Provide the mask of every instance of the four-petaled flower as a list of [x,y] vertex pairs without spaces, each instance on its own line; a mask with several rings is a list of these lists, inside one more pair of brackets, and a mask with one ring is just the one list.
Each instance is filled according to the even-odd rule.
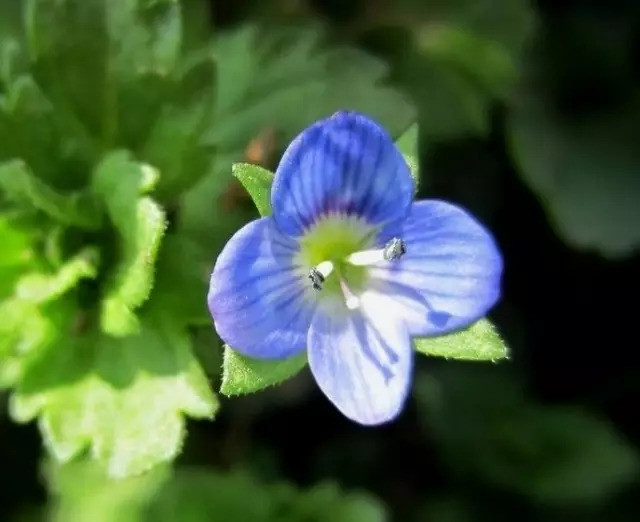
[[373,425],[393,420],[402,409],[411,383],[413,357],[412,337],[439,335],[465,327],[483,317],[499,298],[502,258],[490,234],[463,209],[442,201],[429,200],[413,202],[414,184],[407,164],[384,129],[365,116],[351,112],[340,112],[305,129],[287,148],[276,171],[271,194],[273,214],[247,224],[232,237],[219,256],[211,276],[208,304],[219,336],[238,352],[254,358],[282,359],[307,349],[310,369],[320,388],[344,415],[360,424]]

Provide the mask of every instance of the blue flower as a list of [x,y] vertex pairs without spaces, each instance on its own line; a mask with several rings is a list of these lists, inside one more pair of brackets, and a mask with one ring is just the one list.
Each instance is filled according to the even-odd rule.
[[211,276],[208,304],[219,336],[230,346],[248,357],[282,359],[306,350],[311,371],[321,390],[346,417],[367,426],[391,421],[401,412],[410,387],[413,362],[412,337],[438,335],[466,327],[484,316],[499,298],[502,258],[490,234],[463,209],[440,200],[413,201],[414,185],[408,166],[386,131],[368,117],[352,112],[340,112],[307,128],[289,145],[277,169],[271,193],[273,215],[250,222],[233,236],[218,258]]

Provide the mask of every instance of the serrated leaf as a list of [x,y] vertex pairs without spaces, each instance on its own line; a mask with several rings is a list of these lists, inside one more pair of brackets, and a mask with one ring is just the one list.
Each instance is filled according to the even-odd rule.
[[15,287],[15,298],[37,304],[43,304],[53,300],[75,287],[80,280],[85,278],[94,279],[97,275],[98,251],[94,248],[88,247],[62,265],[55,274],[31,273],[25,275],[18,280]]
[[64,195],[57,192],[35,176],[21,159],[0,164],[0,188],[7,198],[17,204],[40,211],[63,224],[76,226],[87,229],[97,229],[101,223],[101,215],[90,194],[86,193],[76,193]]
[[111,477],[122,477],[142,473],[157,464],[173,459],[180,450],[184,436],[185,415],[200,418],[211,418],[217,409],[218,404],[199,365],[191,353],[188,335],[178,328],[165,315],[142,319],[140,333],[119,339],[91,334],[69,338],[56,346],[28,368],[11,399],[10,410],[13,418],[22,423],[37,418],[47,447],[58,462],[66,462],[86,449],[104,466]]
[[252,393],[277,384],[292,377],[306,366],[307,362],[306,352],[281,360],[263,360],[250,358],[242,355],[225,345],[223,360],[223,374],[220,392],[228,396]]
[[41,351],[59,338],[62,325],[68,320],[73,310],[73,304],[68,301],[58,302],[59,298],[74,288],[81,279],[94,278],[97,274],[97,252],[91,248],[86,248],[61,266],[56,273],[47,273],[40,271],[26,271],[17,280],[13,286],[13,294],[5,300],[0,301],[0,362],[0,387],[6,387],[18,381],[26,364]]
[[235,163],[232,168],[232,173],[238,179],[249,194],[261,216],[267,216],[272,213],[271,202],[271,186],[273,182],[273,173],[259,166],[245,163]]
[[442,336],[421,338],[414,338],[415,349],[425,355],[464,360],[481,361],[495,361],[508,358],[508,349],[504,342],[491,322],[486,319],[481,319],[465,329]]
[[640,206],[636,204],[640,197],[640,152],[637,146],[640,116],[640,106],[631,105],[624,111],[602,117],[582,118],[577,122],[556,115],[542,100],[522,97],[520,104],[511,109],[508,128],[512,155],[523,179],[539,197],[558,233],[568,242],[580,248],[595,249],[610,257],[619,257],[632,254],[640,245]]
[[145,194],[154,189],[159,174],[152,167],[135,163],[126,152],[113,152],[105,157],[95,170],[93,177],[93,188],[96,194],[103,199],[108,215],[118,231],[121,244],[121,259],[114,275],[112,283],[102,301],[101,318],[101,326],[104,331],[113,335],[126,335],[137,331],[138,323],[134,311],[148,299],[153,283],[155,261],[166,224],[165,214],[161,207]]
[[417,192],[420,181],[419,161],[418,150],[418,124],[414,122],[396,141],[396,145],[403,155],[410,169],[411,175],[414,181],[416,190]]

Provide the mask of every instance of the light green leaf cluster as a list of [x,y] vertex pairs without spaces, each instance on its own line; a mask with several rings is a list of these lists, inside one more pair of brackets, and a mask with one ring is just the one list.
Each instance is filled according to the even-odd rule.
[[50,509],[53,522],[79,522],[89,520],[99,522],[200,522],[215,520],[225,521],[282,522],[384,522],[388,519],[384,508],[378,500],[364,493],[343,491],[333,483],[322,483],[303,491],[286,483],[263,483],[247,473],[240,472],[218,473],[196,468],[178,468],[171,478],[162,468],[141,476],[119,481],[106,480],[95,466],[80,462],[58,468],[49,465],[47,474],[55,502]]
[[38,361],[31,366],[14,393],[10,405],[13,418],[25,422],[38,416],[46,445],[58,461],[66,462],[88,448],[94,457],[104,463],[110,476],[121,477],[142,473],[157,463],[172,459],[180,449],[184,433],[184,414],[200,418],[211,418],[217,409],[217,402],[210,389],[206,378],[190,350],[189,340],[167,317],[144,317],[139,334],[117,339],[93,334],[78,337],[64,346],[54,346]]
[[[394,131],[404,129],[413,118],[413,108],[403,97],[383,83],[387,70],[379,61],[351,48],[324,48],[320,31],[311,29],[271,32],[250,26],[211,37],[205,0],[56,0],[30,0],[1,6],[0,33],[0,241],[0,310],[5,318],[0,328],[0,385],[10,389],[10,412],[19,422],[37,420],[47,448],[55,459],[65,462],[87,451],[112,476],[134,475],[173,458],[183,445],[185,417],[211,418],[218,405],[193,350],[198,326],[212,330],[206,303],[206,286],[215,257],[230,233],[248,219],[249,213],[230,209],[218,199],[233,179],[231,165],[242,160],[245,148],[262,131],[273,127],[278,147],[313,121],[346,107],[370,113]],[[224,393],[241,393],[275,383],[304,366],[304,358],[284,362],[284,367],[251,384],[263,371],[229,351],[224,362],[239,379],[225,379]],[[268,213],[271,172],[237,166],[233,174],[251,191],[261,212]]]
[[[112,476],[134,475],[175,457],[183,445],[186,417],[211,418],[219,405],[193,352],[188,327],[201,319],[192,297],[197,291],[203,312],[206,277],[191,259],[181,262],[172,246],[192,243],[186,238],[169,235],[166,248],[161,248],[167,226],[167,206],[209,168],[212,153],[198,142],[204,123],[210,121],[214,77],[212,54],[199,52],[210,44],[201,40],[196,58],[183,44],[183,12],[179,1],[29,0],[20,5],[21,21],[0,36],[0,234],[4,249],[0,258],[0,311],[4,318],[0,330],[0,385],[11,388],[10,413],[19,423],[37,419],[46,446],[54,458],[65,462],[86,451]],[[181,279],[193,300],[189,308],[174,298]],[[160,281],[157,304],[149,301],[156,280]]]

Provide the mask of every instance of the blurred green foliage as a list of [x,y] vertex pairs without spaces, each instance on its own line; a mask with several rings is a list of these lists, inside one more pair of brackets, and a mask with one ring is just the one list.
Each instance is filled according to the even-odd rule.
[[360,493],[341,491],[337,485],[327,482],[302,491],[286,483],[265,484],[245,472],[214,473],[195,468],[178,469],[171,475],[162,467],[144,475],[119,481],[108,481],[99,469],[89,463],[79,462],[59,468],[50,467],[47,473],[54,501],[50,512],[51,520],[58,522],[117,522],[157,521],[162,522],[206,522],[240,520],[260,522],[318,522],[329,520],[340,522],[382,522],[387,519],[384,508],[371,496]]

